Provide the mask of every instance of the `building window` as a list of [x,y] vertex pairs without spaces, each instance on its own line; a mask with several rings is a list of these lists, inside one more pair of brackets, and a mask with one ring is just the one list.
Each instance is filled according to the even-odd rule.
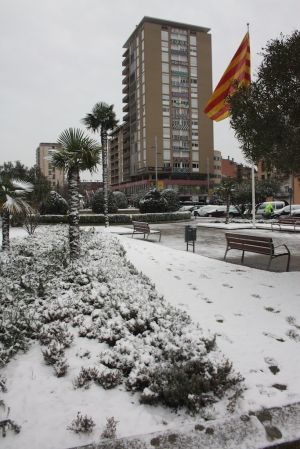
[[164,127],[163,130],[163,136],[164,140],[166,138],[170,138],[170,128],[168,127]]
[[170,139],[163,139],[163,148],[166,149],[170,149]]
[[197,67],[197,58],[193,56],[191,56],[190,59],[190,65],[195,67],[196,65]]
[[168,62],[169,60],[169,53],[167,52],[162,52],[162,61],[164,62]]
[[169,64],[167,63],[162,63],[162,72],[169,73]]
[[196,40],[196,36],[190,35],[190,45],[195,46],[196,46],[197,42]]
[[170,118],[168,117],[163,117],[163,126],[167,126],[170,127]]
[[163,150],[163,160],[166,161],[170,161],[170,150]]
[[161,33],[161,40],[164,41],[168,41],[169,37],[169,35],[168,31],[162,30]]
[[166,84],[169,84],[169,74],[162,74],[162,82]]
[[199,160],[199,152],[197,151],[192,151],[192,161],[194,162],[198,162]]
[[165,94],[169,94],[169,85],[167,84],[163,84],[162,87],[162,93]]

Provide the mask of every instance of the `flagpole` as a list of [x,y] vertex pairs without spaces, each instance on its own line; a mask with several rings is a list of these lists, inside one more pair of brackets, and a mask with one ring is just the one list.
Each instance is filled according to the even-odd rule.
[[[252,160],[251,172],[252,196],[252,224],[253,228],[256,228],[256,224],[255,217],[256,210],[255,191],[255,172],[254,161]],[[247,31],[249,36],[249,40],[250,42],[249,24],[248,22],[247,25]],[[251,71],[250,73],[250,80],[251,78]],[[250,66],[250,71],[251,69],[251,64]]]

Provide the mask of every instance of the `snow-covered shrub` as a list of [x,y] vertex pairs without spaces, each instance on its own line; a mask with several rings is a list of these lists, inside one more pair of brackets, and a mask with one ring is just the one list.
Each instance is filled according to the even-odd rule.
[[94,427],[95,427],[95,423],[92,418],[87,416],[87,415],[83,416],[80,412],[78,412],[76,418],[72,421],[70,426],[67,427],[67,429],[75,432],[76,433],[90,433],[92,432]]
[[53,339],[49,344],[42,352],[45,362],[49,365],[53,365],[62,360],[62,358],[64,354],[64,347],[61,343],[57,342]]
[[234,378],[229,377],[232,367],[227,361],[215,366],[207,361],[199,359],[195,359],[182,363],[173,364],[157,370],[151,375],[149,387],[146,388],[141,396],[141,402],[150,403],[162,402],[167,405],[173,408],[186,407],[190,412],[195,413],[205,406],[216,402],[217,398],[223,397],[227,389],[234,386],[241,380],[238,376]]
[[171,212],[179,210],[180,206],[179,196],[178,195],[176,191],[172,189],[166,189],[162,191],[161,195],[167,202],[166,212]]
[[4,378],[0,373],[0,392],[7,392],[6,381],[8,379]]
[[167,203],[166,199],[161,196],[160,192],[155,189],[154,189],[150,191],[144,196],[144,198],[139,201],[139,208],[141,213],[152,213],[163,212],[167,211]]
[[106,370],[104,371],[99,373],[98,377],[97,378],[97,383],[101,385],[104,389],[110,389],[114,388],[122,383],[123,379],[122,375],[119,371],[115,370]]
[[101,435],[102,438],[111,439],[115,439],[116,437],[116,432],[118,421],[116,421],[114,417],[109,417],[111,418],[107,418],[106,426]]
[[57,377],[61,377],[65,375],[67,372],[69,365],[66,359],[60,358],[53,364],[54,371]]
[[78,376],[74,379],[73,384],[73,385],[75,389],[79,388],[83,388],[87,389],[89,388],[92,381],[97,381],[99,375],[99,371],[96,367],[92,367],[86,368],[82,367],[80,372]]
[[24,220],[24,226],[27,231],[29,235],[33,235],[36,229],[39,224],[40,214],[36,211],[30,211],[26,213]]
[[128,201],[126,196],[123,192],[119,191],[114,191],[113,193],[116,203],[118,209],[124,209],[128,207]]
[[[94,195],[91,202],[92,210],[94,213],[98,213],[99,214],[104,213],[104,194],[102,190],[98,190]],[[111,191],[109,191],[108,194],[108,213],[116,213],[118,209],[115,197]]]
[[61,344],[65,348],[70,347],[74,337],[69,331],[66,323],[62,323],[57,320],[45,325],[41,329],[39,335],[39,339],[42,345],[47,345],[53,340],[55,340]]
[[39,206],[39,211],[41,215],[50,214],[59,215],[63,215],[67,214],[68,210],[68,204],[66,200],[58,193],[55,191],[51,191],[45,201],[42,202]]
[[26,306],[18,303],[14,304],[4,305],[2,302],[0,309],[0,367],[3,366],[20,350],[25,351],[28,349],[29,341],[30,337],[34,338],[35,334],[34,329],[34,318]]
[[10,419],[5,419],[1,421],[0,422],[0,429],[2,432],[2,437],[6,437],[6,436],[8,430],[12,430],[16,434],[20,432],[21,428],[21,426],[17,424],[17,423]]

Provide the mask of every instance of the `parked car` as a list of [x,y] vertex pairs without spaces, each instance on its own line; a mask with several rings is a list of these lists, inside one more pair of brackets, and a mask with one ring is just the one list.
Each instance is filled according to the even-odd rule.
[[296,217],[300,217],[300,208],[298,209],[296,209],[292,211],[291,216]]
[[179,211],[182,212],[190,211],[191,213],[194,210],[195,206],[193,205],[185,205],[181,207],[180,207]]
[[[222,217],[226,216],[226,206],[224,205],[207,205],[194,210],[194,213],[193,211],[195,217],[199,216],[200,217]],[[229,209],[229,216],[231,217],[238,216],[241,214],[235,206],[230,206]]]
[[271,214],[271,218],[276,218],[281,215],[290,215],[290,212],[293,211],[298,210],[300,209],[300,205],[298,204],[291,204],[293,205],[288,205],[280,209],[274,211],[272,215]]
[[283,201],[268,201],[260,204],[256,210],[256,215],[260,217],[263,217],[265,212],[265,208],[267,204],[272,204],[273,208],[273,213],[275,213],[275,211],[279,210],[285,207],[286,205],[287,204]]

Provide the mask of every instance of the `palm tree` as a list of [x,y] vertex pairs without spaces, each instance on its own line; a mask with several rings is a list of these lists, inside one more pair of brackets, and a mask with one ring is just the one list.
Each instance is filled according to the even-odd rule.
[[82,120],[82,123],[91,131],[100,133],[102,149],[102,157],[103,179],[104,207],[105,227],[109,227],[108,208],[108,180],[107,157],[107,135],[109,131],[115,128],[118,122],[116,118],[115,112],[113,110],[113,105],[109,105],[103,102],[98,102],[100,103],[96,103],[92,110],[92,113],[88,113]]
[[23,213],[27,213],[31,211],[31,207],[24,199],[25,195],[33,190],[33,185],[30,183],[25,181],[14,179],[10,179],[7,177],[0,177],[0,207],[2,218],[2,251],[8,251],[10,247],[9,231],[10,227],[10,216],[14,214]]
[[59,137],[57,142],[61,144],[61,148],[53,153],[52,158],[52,162],[54,166],[60,169],[64,169],[67,174],[68,185],[70,201],[69,204],[70,209],[69,214],[69,235],[70,255],[71,259],[75,259],[79,257],[80,250],[79,231],[79,191],[80,171],[87,170],[93,172],[96,168],[99,162],[100,148],[96,141],[85,135],[83,130],[70,128],[63,131]]

